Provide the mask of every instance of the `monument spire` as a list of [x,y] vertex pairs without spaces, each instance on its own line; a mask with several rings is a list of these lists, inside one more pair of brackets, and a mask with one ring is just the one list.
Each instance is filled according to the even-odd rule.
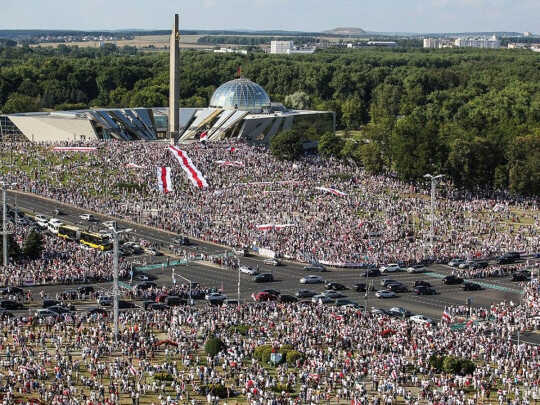
[[180,55],[179,54],[179,42],[180,38],[179,27],[179,15],[175,14],[174,19],[174,23],[170,39],[170,76],[169,99],[169,134],[171,143],[176,145],[179,135],[179,83],[178,68]]

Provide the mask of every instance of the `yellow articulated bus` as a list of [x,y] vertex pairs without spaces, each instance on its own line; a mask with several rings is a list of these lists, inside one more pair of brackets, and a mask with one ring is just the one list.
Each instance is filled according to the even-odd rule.
[[75,226],[69,225],[61,225],[58,229],[58,236],[62,238],[78,242],[80,240],[81,230],[81,229]]
[[80,234],[80,243],[84,244],[93,248],[99,249],[104,251],[112,249],[112,243],[108,236],[97,233],[83,231]]

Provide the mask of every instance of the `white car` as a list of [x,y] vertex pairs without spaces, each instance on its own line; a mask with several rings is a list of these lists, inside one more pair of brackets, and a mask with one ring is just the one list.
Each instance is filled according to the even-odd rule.
[[263,261],[263,262],[265,265],[280,266],[281,264],[281,263],[278,259],[272,258],[268,258]]
[[93,215],[91,214],[83,214],[79,215],[79,217],[81,220],[89,221],[93,221],[94,219]]
[[47,229],[53,234],[58,235],[58,233],[59,227],[63,225],[63,222],[56,218],[51,218],[48,223],[47,225]]
[[465,262],[465,260],[463,259],[458,258],[454,258],[448,262],[448,266],[454,267],[458,267],[461,264]]
[[426,267],[423,265],[417,264],[419,265],[414,265],[407,268],[406,271],[409,273],[421,273],[426,271]]
[[41,214],[39,214],[34,217],[36,222],[43,222],[47,223],[48,221],[47,217]]
[[227,296],[221,293],[217,292],[213,292],[205,295],[205,299],[208,301],[223,301],[228,298],[227,297]]
[[387,290],[380,290],[375,293],[375,294],[377,298],[389,298],[396,297],[396,295],[393,291]]
[[241,272],[250,275],[256,275],[260,272],[257,269],[246,265],[241,265],[239,269],[240,271]]
[[432,319],[420,314],[418,315],[414,315],[409,318],[412,321],[419,324],[430,324],[432,325],[436,323],[432,320]]
[[101,224],[107,228],[107,229],[112,230],[116,228],[116,221],[106,221]]
[[233,250],[236,256],[243,257],[247,256],[247,249],[243,248],[234,248]]
[[387,264],[389,265],[383,266],[380,269],[381,273],[386,273],[402,271],[399,265],[397,264]]
[[302,284],[316,284],[323,283],[324,281],[322,277],[315,275],[309,275],[300,279],[299,282]]

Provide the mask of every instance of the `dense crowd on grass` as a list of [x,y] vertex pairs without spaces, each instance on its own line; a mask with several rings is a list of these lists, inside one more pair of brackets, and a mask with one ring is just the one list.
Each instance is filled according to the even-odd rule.
[[[251,405],[278,405],[340,403],[371,404],[422,404],[469,405],[481,403],[518,404],[533,404],[540,400],[539,347],[525,343],[515,344],[515,334],[539,329],[540,304],[538,281],[526,285],[521,303],[504,302],[470,314],[476,322],[470,322],[464,330],[455,330],[446,322],[433,326],[344,307],[340,308],[320,305],[271,303],[234,306],[180,306],[162,312],[138,310],[121,314],[118,341],[113,338],[109,316],[75,313],[59,319],[23,317],[3,318],[0,322],[0,349],[2,368],[0,375],[0,394],[4,404],[29,403],[30,397],[45,404],[153,404],[168,405],[204,401],[208,403],[246,401]],[[447,310],[455,317],[462,310],[456,307]],[[283,354],[282,358],[274,357],[271,353]]]
[[[429,257],[444,261],[452,257],[487,258],[509,251],[518,251],[528,254],[535,253],[540,245],[538,199],[514,197],[505,193],[462,192],[446,182],[439,183],[435,217],[433,248],[429,241],[430,209],[429,184],[403,183],[390,176],[370,176],[357,166],[312,155],[293,163],[276,160],[264,148],[238,143],[191,144],[182,146],[209,184],[208,188],[201,190],[193,186],[163,143],[140,143],[109,142],[101,144],[97,152],[84,155],[60,154],[45,146],[18,145],[18,170],[11,170],[7,180],[17,182],[19,189],[96,211],[230,246],[250,246],[255,244],[296,260],[308,260],[314,257],[320,261],[334,264],[361,263],[416,262]],[[157,165],[172,167],[174,192],[166,194],[159,193],[155,169]],[[321,191],[317,187],[333,188],[346,194],[341,196]],[[262,224],[291,225],[264,230],[257,228]],[[241,165],[232,166],[222,165],[218,161],[240,161]],[[46,162],[37,167],[35,158]]]

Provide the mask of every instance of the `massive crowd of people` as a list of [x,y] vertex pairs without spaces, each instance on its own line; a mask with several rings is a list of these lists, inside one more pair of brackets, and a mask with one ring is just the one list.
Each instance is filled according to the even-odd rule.
[[[454,330],[450,324],[441,323],[436,327],[354,309],[319,305],[266,303],[235,306],[180,306],[163,312],[138,310],[121,314],[118,341],[111,333],[110,317],[97,314],[74,313],[56,321],[51,318],[5,317],[0,321],[0,351],[2,366],[0,373],[0,396],[3,404],[39,402],[45,404],[99,404],[142,403],[166,405],[204,402],[215,403],[220,399],[210,387],[223,386],[226,393],[221,399],[228,403],[244,401],[252,405],[349,403],[360,404],[434,404],[463,405],[484,403],[532,405],[540,400],[539,348],[523,342],[516,344],[516,334],[538,329],[540,325],[538,284],[536,280],[526,286],[520,303],[504,302],[470,314],[475,321],[467,324],[466,330]],[[301,354],[298,359],[271,367],[254,358],[255,349],[263,344],[273,346],[277,352],[286,345]],[[429,361],[433,355],[471,359],[477,369],[464,375],[437,371]],[[210,334],[224,342],[224,347],[216,356],[207,355],[202,347]],[[454,316],[464,312],[461,307],[447,309]]]
[[[201,190],[193,186],[164,143],[107,142],[99,145],[99,149],[83,156],[52,151],[51,147],[25,144],[18,147],[18,168],[10,171],[7,182],[17,182],[19,189],[96,211],[230,246],[256,246],[272,250],[284,256],[303,261],[315,258],[320,262],[337,264],[362,263],[414,262],[429,257],[446,260],[453,257],[474,258],[490,257],[509,251],[536,253],[540,244],[538,206],[538,200],[513,197],[501,192],[493,195],[462,192],[443,182],[439,187],[434,220],[434,244],[430,244],[430,201],[428,184],[406,184],[390,176],[370,176],[356,166],[308,155],[297,162],[282,162],[271,156],[265,148],[251,146],[238,142],[181,145],[208,182],[208,188]],[[165,194],[159,192],[155,167],[171,166],[174,192]],[[316,187],[334,188],[346,194],[341,196],[323,191]],[[262,230],[257,226],[262,224],[289,225]],[[242,162],[235,165],[217,164],[224,161]]]

